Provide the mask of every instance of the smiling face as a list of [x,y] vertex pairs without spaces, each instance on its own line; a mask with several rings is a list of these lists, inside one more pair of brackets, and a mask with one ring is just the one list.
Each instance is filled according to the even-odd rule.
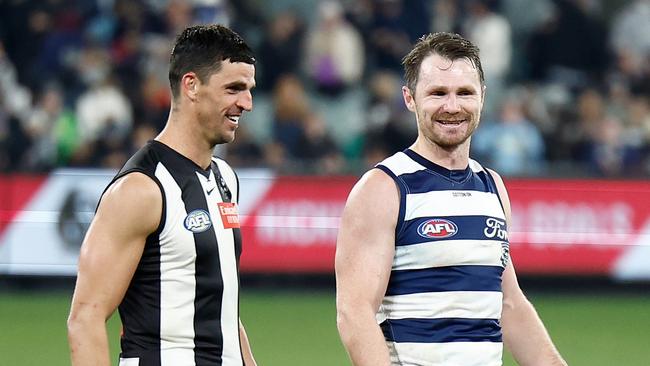
[[212,146],[219,144],[232,142],[241,117],[244,111],[251,111],[253,106],[251,90],[255,85],[255,69],[253,65],[241,62],[231,62],[225,59],[222,63],[220,70],[210,75],[206,83],[201,83],[198,78],[194,80],[197,84],[195,106],[196,118],[199,126],[200,132]]
[[466,58],[462,58],[452,61],[437,54],[432,54],[423,59],[419,72],[416,86],[414,92],[405,86],[402,88],[404,100],[409,110],[415,113],[418,126],[419,137],[446,150],[452,149],[469,144],[469,138],[478,126],[483,103],[484,89],[480,81],[478,71],[474,65]]

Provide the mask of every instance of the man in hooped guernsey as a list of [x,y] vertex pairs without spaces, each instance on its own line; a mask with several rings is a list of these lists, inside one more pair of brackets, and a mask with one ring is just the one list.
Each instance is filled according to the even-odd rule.
[[503,344],[508,348],[519,365],[530,366],[566,365],[533,307],[520,290],[509,251],[507,227],[510,220],[510,204],[504,184],[499,175],[469,158],[471,135],[478,126],[486,90],[478,48],[457,34],[436,33],[423,36],[403,60],[406,86],[402,87],[403,98],[408,109],[415,114],[418,131],[417,139],[410,147],[387,158],[365,174],[350,192],[342,217],[338,237],[335,263],[337,282],[337,324],[341,338],[353,364],[359,366],[413,365],[457,366],[502,366]]
[[235,172],[226,162],[213,156],[215,145],[232,142],[242,113],[252,110],[252,89],[255,85],[255,60],[249,47],[235,32],[221,25],[201,25],[187,28],[177,38],[171,54],[169,75],[172,97],[170,116],[162,132],[132,156],[108,186],[103,194],[81,249],[78,276],[68,321],[68,335],[73,366],[106,366],[110,364],[106,322],[117,307],[123,326],[119,366],[255,366],[254,360],[243,325],[239,319],[239,259],[242,247],[237,208],[239,185]]

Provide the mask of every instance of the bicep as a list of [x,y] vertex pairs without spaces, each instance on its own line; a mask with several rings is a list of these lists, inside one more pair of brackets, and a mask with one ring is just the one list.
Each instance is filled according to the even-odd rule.
[[80,253],[78,278],[72,308],[79,307],[108,318],[120,302],[128,286],[141,257],[147,236],[157,228],[162,208],[162,200],[160,190],[152,180],[140,173],[127,175],[110,187],[102,199],[84,240]]
[[395,228],[399,203],[399,197],[397,189],[393,181],[382,172],[375,171],[363,178],[351,193],[342,216],[337,243],[336,259],[337,291],[340,301],[354,302],[371,305],[376,311],[384,295],[390,274],[394,251]]

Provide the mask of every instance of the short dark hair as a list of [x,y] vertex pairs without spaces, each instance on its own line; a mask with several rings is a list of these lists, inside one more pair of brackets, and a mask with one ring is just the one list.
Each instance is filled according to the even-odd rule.
[[431,54],[436,54],[453,61],[458,59],[465,58],[469,60],[477,69],[481,85],[484,85],[484,74],[481,63],[479,53],[479,48],[470,41],[455,33],[440,32],[423,35],[416,43],[413,48],[402,60],[402,64],[405,72],[404,76],[407,86],[413,94],[415,91],[418,80],[420,68],[423,60]]
[[205,83],[212,74],[220,70],[222,61],[227,60],[231,62],[241,62],[249,64],[255,64],[255,59],[251,49],[239,35],[227,27],[215,24],[216,25],[199,25],[186,28],[182,33],[178,35],[170,56],[169,79],[173,98],[179,97],[180,81],[185,73],[193,71],[201,82]]

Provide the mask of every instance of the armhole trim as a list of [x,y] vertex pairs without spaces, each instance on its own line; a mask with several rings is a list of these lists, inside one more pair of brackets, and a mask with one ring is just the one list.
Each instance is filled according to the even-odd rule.
[[383,165],[378,165],[374,167],[379,169],[385,173],[392,178],[394,182],[398,189],[399,197],[399,208],[397,220],[395,230],[395,236],[396,242],[404,227],[404,223],[406,203],[406,199],[407,191],[406,187],[401,179],[397,176],[387,167]]
[[153,235],[157,236],[161,233],[165,223],[166,219],[166,198],[164,189],[158,178],[150,172],[141,168],[132,168],[127,170],[119,172],[111,181],[106,187],[102,193],[96,207],[96,212],[103,196],[110,186],[112,186],[116,181],[125,176],[132,173],[141,173],[145,175],[154,181],[158,187],[160,191],[161,195],[162,203],[160,220],[157,229],[147,236],[147,241],[149,241],[149,237]]
[[484,172],[485,171],[487,176],[490,183],[494,188],[495,193],[497,196],[505,218],[505,210],[503,204],[503,203],[500,192],[493,175],[492,174],[491,170],[484,168]]

